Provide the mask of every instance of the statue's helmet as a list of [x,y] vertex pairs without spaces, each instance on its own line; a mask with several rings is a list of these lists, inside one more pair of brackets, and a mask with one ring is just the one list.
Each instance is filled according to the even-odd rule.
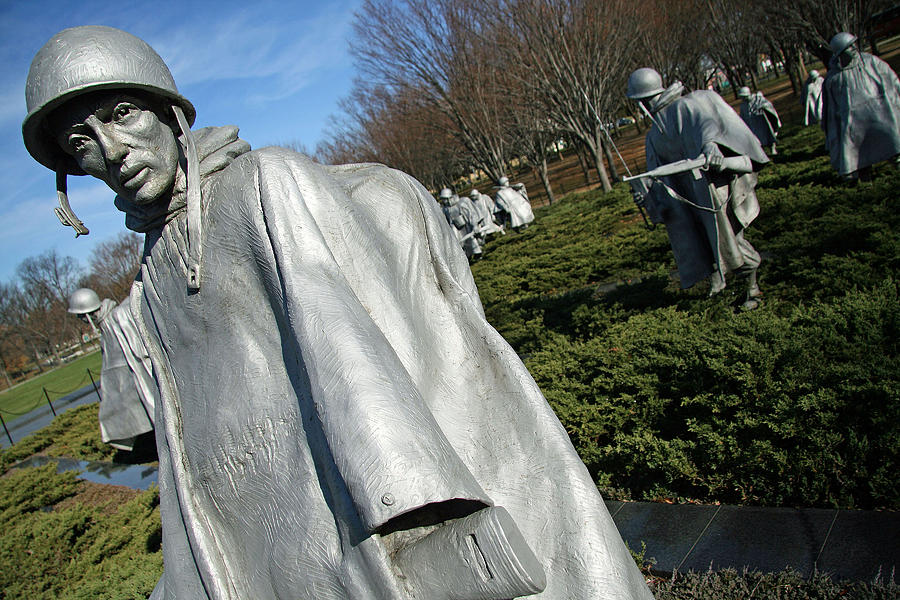
[[655,70],[651,68],[640,68],[632,72],[628,80],[626,95],[629,99],[639,100],[656,96],[664,91],[661,75]]
[[851,33],[845,32],[841,32],[833,36],[829,44],[832,51],[833,55],[837,56],[843,52],[857,41],[857,37]]
[[439,195],[440,199],[448,199],[452,197],[452,191],[448,188],[442,188]]
[[504,176],[502,176],[499,180],[498,182],[501,187],[504,187],[509,185],[509,181],[508,177]]
[[814,69],[810,71],[809,74],[812,78],[818,78],[819,76],[819,72],[816,70]]
[[101,302],[99,297],[96,292],[88,288],[79,288],[69,296],[69,302],[68,313],[79,315],[84,314],[91,313],[97,310],[101,307]]
[[480,193],[477,188],[473,188],[469,194],[471,198],[473,198],[477,199],[480,195]]
[[193,105],[179,93],[169,69],[159,55],[144,41],[124,31],[104,26],[81,26],[61,31],[51,38],[36,54],[31,65],[26,84],[26,103],[28,114],[22,125],[24,143],[30,154],[40,163],[53,170],[64,169],[68,174],[85,175],[74,159],[62,151],[55,138],[45,127],[47,117],[52,111],[71,99],[80,95],[100,90],[131,90],[154,96],[182,109],[189,124],[193,124],[196,114]]
[[737,93],[737,97],[740,98],[749,98],[751,94],[750,92],[750,88],[746,86],[743,86],[738,89]]

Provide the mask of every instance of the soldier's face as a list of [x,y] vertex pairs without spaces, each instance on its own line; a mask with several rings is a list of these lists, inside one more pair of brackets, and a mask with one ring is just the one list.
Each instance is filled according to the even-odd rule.
[[179,156],[177,142],[171,128],[140,100],[119,94],[99,94],[79,97],[66,104],[51,116],[51,127],[58,133],[57,140],[64,151],[71,155],[86,173],[104,181],[120,196],[137,204],[149,204],[170,193],[174,184]]

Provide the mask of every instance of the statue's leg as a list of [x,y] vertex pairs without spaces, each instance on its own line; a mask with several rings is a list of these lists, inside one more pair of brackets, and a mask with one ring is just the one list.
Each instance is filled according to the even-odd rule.
[[736,235],[737,244],[744,258],[744,263],[741,268],[737,270],[737,275],[743,278],[746,278],[747,284],[745,300],[741,305],[741,310],[753,310],[759,306],[759,299],[762,295],[758,282],[758,269],[761,263],[761,256],[749,242],[744,237],[743,230]]

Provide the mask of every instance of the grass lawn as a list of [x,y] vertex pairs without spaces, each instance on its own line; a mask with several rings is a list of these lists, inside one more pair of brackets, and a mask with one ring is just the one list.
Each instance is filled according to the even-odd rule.
[[33,378],[11,389],[0,393],[0,409],[6,422],[11,422],[20,416],[26,414],[38,406],[47,402],[42,389],[46,388],[52,401],[90,383],[87,373],[88,368],[95,374],[94,378],[99,382],[99,374],[101,366],[101,353],[98,351],[91,354],[83,356],[68,364]]

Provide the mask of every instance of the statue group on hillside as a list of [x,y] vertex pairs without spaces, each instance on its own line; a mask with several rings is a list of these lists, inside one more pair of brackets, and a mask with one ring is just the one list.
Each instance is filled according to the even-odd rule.
[[524,184],[519,182],[511,187],[506,176],[500,178],[495,198],[480,193],[477,188],[473,188],[468,197],[455,195],[450,188],[444,188],[440,191],[438,200],[447,221],[468,258],[472,261],[478,260],[483,254],[483,247],[491,237],[497,233],[504,234],[507,226],[518,232],[528,227],[535,219]]
[[651,594],[568,436],[519,358],[487,321],[463,250],[429,193],[412,177],[377,164],[325,166],[284,147],[252,150],[233,126],[193,129],[195,106],[180,94],[165,63],[145,42],[118,29],[88,25],[58,32],[35,56],[26,84],[25,144],[32,157],[57,174],[61,221],[87,232],[68,205],[66,175],[91,175],[110,185],[128,228],[145,234],[144,254],[128,312],[149,356],[159,393],[155,408],[164,573],[150,598],[157,599],[503,599],[537,594],[547,600],[612,598],[651,600]]

